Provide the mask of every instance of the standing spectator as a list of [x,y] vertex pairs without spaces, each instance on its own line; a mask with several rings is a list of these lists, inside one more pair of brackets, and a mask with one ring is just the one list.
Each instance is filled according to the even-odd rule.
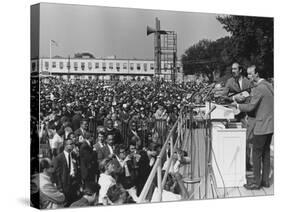
[[101,161],[106,158],[111,157],[113,156],[114,152],[114,146],[113,135],[112,134],[108,134],[106,138],[106,142],[104,146],[99,150],[101,151],[98,151],[98,160]]
[[78,196],[79,187],[78,185],[79,181],[77,178],[77,170],[73,161],[71,152],[73,151],[74,145],[73,141],[71,140],[66,140],[65,142],[64,151],[57,156],[54,161],[54,166],[56,178],[56,183],[58,187],[64,194],[66,198],[66,205],[69,206],[73,201],[77,200]]
[[88,123],[86,119],[84,119],[80,121],[80,128],[75,131],[74,133],[76,137],[78,137],[80,143],[82,143],[84,139],[88,129]]
[[115,146],[117,144],[123,144],[123,139],[119,130],[113,127],[113,123],[112,119],[108,119],[106,122],[106,133],[109,134],[113,135],[114,142]]
[[98,167],[99,169],[97,157],[97,152],[93,150],[92,143],[91,143],[89,138],[86,137],[80,147],[80,165],[81,177],[83,182],[85,186],[90,183],[96,182],[98,174]]

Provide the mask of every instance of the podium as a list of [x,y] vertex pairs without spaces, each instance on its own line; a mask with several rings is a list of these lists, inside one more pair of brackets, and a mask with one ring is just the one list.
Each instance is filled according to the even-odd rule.
[[245,165],[246,161],[246,129],[241,127],[241,123],[232,124],[232,128],[226,128],[222,123],[218,122],[212,122],[212,146],[213,152],[211,162],[216,182],[218,188],[223,187],[239,187],[243,186],[246,182],[246,169]]

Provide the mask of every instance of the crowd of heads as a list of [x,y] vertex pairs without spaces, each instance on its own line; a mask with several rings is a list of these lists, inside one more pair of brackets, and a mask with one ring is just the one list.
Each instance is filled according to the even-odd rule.
[[[63,201],[54,202],[58,207],[68,207],[83,206],[85,200],[87,205],[132,203],[136,202],[151,170],[156,157],[159,153],[169,130],[177,120],[181,108],[187,95],[203,89],[207,84],[194,82],[179,84],[174,84],[170,82],[106,82],[87,80],[81,80],[71,81],[54,78],[40,79],[40,117],[39,126],[40,154],[40,168],[39,173],[50,177],[50,180],[57,190],[64,196]],[[66,159],[70,173],[65,179],[61,179],[61,175],[65,175],[63,168],[62,157]],[[91,150],[87,149],[87,144]],[[48,207],[45,205],[40,207]]]

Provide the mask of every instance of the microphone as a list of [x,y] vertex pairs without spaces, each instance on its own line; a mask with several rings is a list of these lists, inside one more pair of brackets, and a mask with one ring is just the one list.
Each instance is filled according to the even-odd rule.
[[211,109],[209,110],[211,111],[207,111],[209,112],[205,115],[205,119],[206,118],[215,110],[217,106],[216,105],[212,105]]

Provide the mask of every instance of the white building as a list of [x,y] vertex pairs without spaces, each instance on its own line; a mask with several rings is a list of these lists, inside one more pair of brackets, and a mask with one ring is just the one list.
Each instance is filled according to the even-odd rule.
[[[89,79],[112,80],[151,80],[154,76],[154,60],[136,59],[117,59],[113,57],[108,58],[45,58],[35,59],[31,60],[31,72],[37,71],[41,74],[50,74],[50,75],[65,79]],[[180,61],[177,64],[176,79],[177,83],[182,81],[183,70]],[[160,77],[166,80],[171,81],[171,70],[168,66],[167,69],[163,70]]]

